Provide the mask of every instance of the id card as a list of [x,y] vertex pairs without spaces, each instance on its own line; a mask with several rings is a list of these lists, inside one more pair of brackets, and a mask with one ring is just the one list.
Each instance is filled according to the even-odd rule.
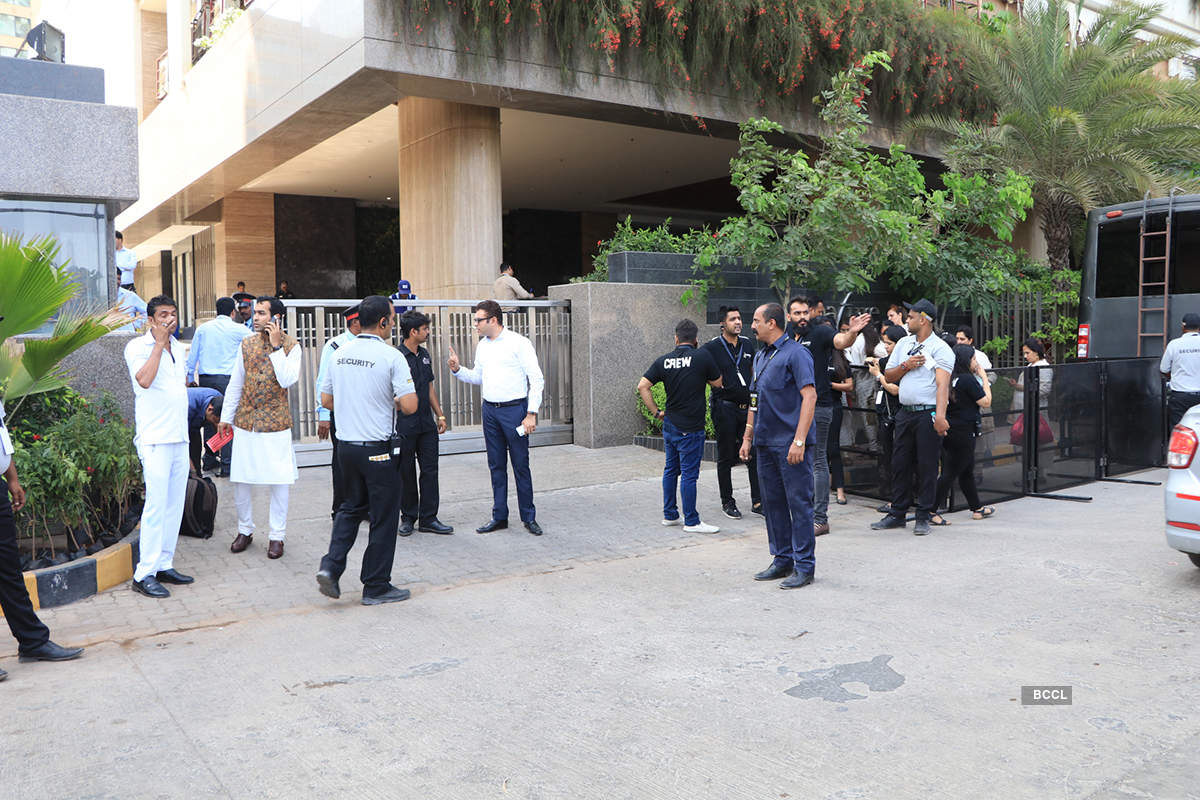
[[739,371],[737,374],[740,383],[742,387],[746,387],[747,385],[744,377]]
[[881,405],[883,402],[884,394],[884,390],[880,388],[877,392],[875,400],[876,405]]
[[14,448],[9,433],[5,427],[0,427],[0,455],[10,455],[14,454]]

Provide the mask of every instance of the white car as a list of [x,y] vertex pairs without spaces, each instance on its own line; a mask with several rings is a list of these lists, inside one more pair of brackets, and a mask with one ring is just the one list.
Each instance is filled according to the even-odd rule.
[[1200,406],[1194,406],[1183,417],[1171,434],[1167,462],[1169,468],[1164,493],[1167,544],[1171,547],[1188,555],[1193,564],[1200,568],[1200,459],[1195,458],[1200,444]]

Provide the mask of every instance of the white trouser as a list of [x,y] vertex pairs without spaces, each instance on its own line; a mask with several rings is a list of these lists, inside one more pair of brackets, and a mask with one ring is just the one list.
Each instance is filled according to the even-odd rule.
[[[285,537],[290,484],[273,484],[269,486],[271,494],[269,520],[269,541],[283,541]],[[251,536],[255,529],[252,517],[252,489],[255,484],[241,483],[233,483],[238,519],[238,533]]]
[[146,489],[146,497],[141,519],[139,539],[139,561],[134,573],[134,580],[140,581],[159,572],[173,568],[173,558],[184,508],[189,470],[188,442],[144,445],[139,448]]

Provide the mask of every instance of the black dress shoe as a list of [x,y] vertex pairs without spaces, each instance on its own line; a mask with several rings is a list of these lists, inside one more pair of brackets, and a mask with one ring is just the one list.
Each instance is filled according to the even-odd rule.
[[877,512],[886,515],[890,515],[892,510],[890,503],[885,503],[877,507]]
[[812,583],[814,579],[813,573],[803,573],[795,570],[791,575],[779,584],[779,588],[784,589],[792,589],[804,587]]
[[135,591],[149,597],[156,598],[165,598],[170,596],[170,592],[153,576],[148,575],[141,581],[132,581],[131,588]]
[[331,573],[325,570],[321,570],[316,574],[316,578],[319,590],[323,595],[336,599],[340,598],[340,589],[338,581]]
[[795,571],[794,567],[791,563],[781,564],[773,561],[772,565],[765,570],[754,575],[755,581],[765,581],[776,580],[787,577]]
[[435,517],[419,525],[418,530],[422,532],[427,532],[446,535],[453,533],[454,528],[443,523]]
[[178,585],[186,585],[194,582],[193,576],[183,575],[173,568],[168,570],[160,571],[155,576],[156,580],[162,583],[168,583]]
[[524,523],[524,526],[532,535],[539,536],[543,535],[543,531],[540,525],[535,520],[531,520]]
[[906,521],[905,517],[890,513],[882,519],[870,525],[871,530],[882,530],[900,528],[906,527]]
[[476,529],[476,533],[488,533],[499,530],[507,529],[508,525],[507,520],[497,520],[493,519]]
[[390,586],[387,590],[381,594],[368,596],[364,594],[361,601],[361,605],[376,605],[407,600],[411,596],[411,592],[407,589],[402,589],[394,586]]
[[913,533],[918,536],[928,535],[930,532],[930,522],[926,519],[919,519],[915,521]]
[[49,640],[40,646],[26,650],[18,648],[19,662],[48,661],[63,661],[72,660],[81,656],[84,648],[65,648]]
[[397,534],[403,537],[410,536],[414,530],[414,526],[411,520],[403,520],[400,525]]
[[723,505],[723,512],[728,518],[735,519],[742,519],[742,515],[735,502],[731,502]]

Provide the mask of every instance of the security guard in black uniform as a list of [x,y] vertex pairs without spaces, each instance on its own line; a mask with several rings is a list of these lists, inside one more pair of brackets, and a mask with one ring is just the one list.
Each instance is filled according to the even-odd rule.
[[[743,325],[740,312],[737,306],[721,306],[719,310],[721,334],[703,346],[720,369],[723,379],[721,388],[714,388],[711,393],[711,414],[717,439],[717,477],[723,511],[728,518],[740,519],[742,515],[733,497],[731,474],[732,468],[739,461],[738,454],[747,420],[750,398],[749,386],[753,377],[754,343],[748,338],[740,335]],[[747,463],[753,512],[762,514],[762,506],[755,463],[752,456]]]
[[390,299],[375,295],[365,298],[359,306],[360,335],[339,349],[320,388],[322,406],[336,411],[339,436],[339,452],[345,498],[334,519],[330,545],[316,576],[320,592],[332,598],[340,597],[339,581],[362,519],[369,519],[369,542],[362,561],[363,605],[373,605],[406,600],[410,590],[397,588],[390,582],[400,510],[401,484],[399,468],[400,445],[394,419],[397,408],[405,415],[416,413],[418,402],[408,364],[399,351],[388,343],[394,321],[394,311]]
[[[452,534],[454,529],[438,520],[439,496],[438,471],[439,435],[446,431],[446,421],[433,387],[435,378],[430,355],[422,345],[428,340],[430,320],[425,314],[413,309],[402,314],[399,323],[403,341],[399,349],[408,362],[418,400],[418,412],[400,420],[403,442],[400,460],[402,488],[400,536],[408,536],[415,530],[440,534]],[[419,480],[417,473],[418,464],[420,471]]]

